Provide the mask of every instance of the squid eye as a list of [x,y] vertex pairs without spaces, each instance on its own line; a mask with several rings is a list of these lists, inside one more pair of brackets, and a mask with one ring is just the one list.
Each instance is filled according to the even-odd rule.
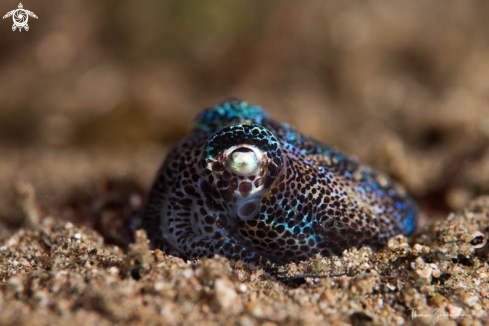
[[229,170],[234,173],[243,176],[248,176],[254,174],[258,169],[260,165],[260,160],[254,150],[250,148],[246,147],[241,147],[234,150],[228,155],[227,164]]

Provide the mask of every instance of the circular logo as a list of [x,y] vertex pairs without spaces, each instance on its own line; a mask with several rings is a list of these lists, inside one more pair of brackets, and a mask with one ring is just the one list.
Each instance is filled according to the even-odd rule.
[[19,3],[18,8],[10,11],[5,14],[2,18],[3,19],[10,17],[14,18],[13,19],[12,31],[19,30],[20,33],[23,28],[27,31],[29,30],[29,25],[27,24],[29,16],[38,19],[38,17],[34,12],[27,10],[23,9],[23,7],[22,3]]
[[13,19],[16,26],[21,27],[25,26],[26,25],[28,20],[28,16],[25,10],[21,9],[17,9],[13,16]]

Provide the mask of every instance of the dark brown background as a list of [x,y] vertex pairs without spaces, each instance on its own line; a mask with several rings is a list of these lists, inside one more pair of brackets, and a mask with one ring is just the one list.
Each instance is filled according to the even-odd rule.
[[[202,108],[231,96],[240,97],[264,107],[277,119],[289,122],[310,135],[391,174],[406,185],[430,217],[444,216],[449,210],[459,208],[478,194],[489,192],[489,7],[485,1],[352,2],[348,4],[331,1],[161,1],[42,1],[25,2],[23,7],[39,15],[39,19],[29,18],[29,32],[11,32],[12,18],[0,20],[0,217],[8,219],[12,186],[21,181],[34,184],[40,205],[47,211],[53,210],[71,192],[98,184],[104,180],[132,180],[144,188],[148,186],[168,147],[186,135],[192,117]],[[16,1],[1,1],[0,8],[2,15],[18,6]]]

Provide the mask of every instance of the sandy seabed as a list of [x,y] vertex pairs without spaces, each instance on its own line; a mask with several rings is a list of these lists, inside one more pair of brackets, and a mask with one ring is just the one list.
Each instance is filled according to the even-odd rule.
[[[60,168],[50,181],[68,189],[56,198],[42,198],[43,190],[37,191],[31,183],[21,182],[5,193],[7,224],[1,230],[0,325],[64,325],[159,324],[180,325],[198,324],[273,325],[350,325],[387,324],[392,325],[429,324],[436,321],[442,324],[481,325],[487,323],[489,303],[489,273],[487,235],[489,220],[489,197],[479,197],[439,219],[425,207],[417,233],[410,239],[401,236],[391,239],[387,247],[376,252],[367,247],[347,250],[339,257],[317,257],[301,263],[285,265],[282,270],[290,276],[305,274],[325,275],[347,274],[343,276],[321,279],[307,278],[305,283],[297,287],[276,280],[261,269],[220,257],[192,262],[149,249],[145,234],[139,233],[135,243],[125,252],[122,248],[118,230],[123,216],[139,207],[144,193],[143,184],[151,180],[151,172],[137,181],[127,177],[127,166],[112,155],[104,161],[105,154],[92,153],[89,160],[73,152],[61,153],[57,152],[39,159],[38,171],[25,172],[34,180],[58,163],[70,167],[64,172]],[[161,158],[164,149],[154,148],[140,152],[141,156],[129,166],[139,171],[152,171],[147,166]],[[108,171],[120,171],[89,185],[77,186],[73,171],[90,175],[92,162],[97,162],[100,175],[108,175]]]

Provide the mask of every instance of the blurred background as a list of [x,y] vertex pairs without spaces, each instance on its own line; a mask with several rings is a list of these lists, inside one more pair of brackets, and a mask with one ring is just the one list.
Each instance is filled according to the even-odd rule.
[[[37,193],[38,204],[43,211],[67,218],[86,217],[109,202],[121,200],[133,193],[144,194],[170,146],[186,135],[191,119],[199,110],[229,97],[238,97],[266,108],[275,119],[289,122],[302,131],[362,161],[391,174],[408,188],[430,219],[445,216],[451,210],[460,208],[476,196],[489,191],[489,3],[482,1],[352,1],[348,3],[322,0],[284,1],[215,0],[211,1],[65,1],[44,0],[23,2],[24,8],[34,12],[40,19],[29,18],[30,31],[12,32],[12,17],[0,20],[0,219],[15,222],[15,208],[29,184]],[[0,15],[17,8],[18,1],[0,1]],[[132,197],[136,206],[140,197]]]

